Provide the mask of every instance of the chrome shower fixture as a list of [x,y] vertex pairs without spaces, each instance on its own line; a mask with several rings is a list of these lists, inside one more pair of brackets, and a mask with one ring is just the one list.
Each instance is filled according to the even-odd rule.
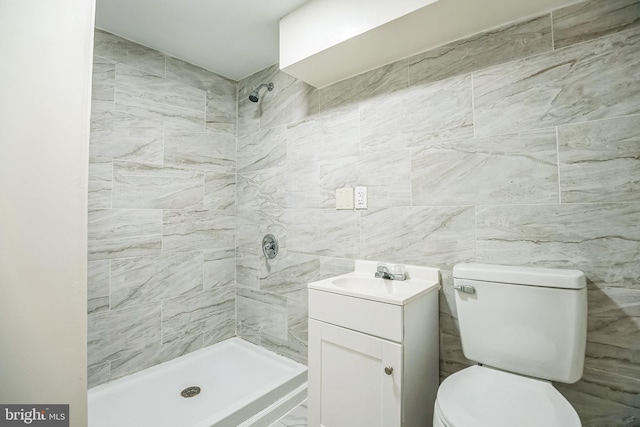
[[264,87],[267,87],[268,91],[272,91],[274,88],[274,84],[271,82],[267,84],[260,84],[255,90],[251,92],[249,96],[249,100],[252,102],[258,102],[259,100],[259,90]]

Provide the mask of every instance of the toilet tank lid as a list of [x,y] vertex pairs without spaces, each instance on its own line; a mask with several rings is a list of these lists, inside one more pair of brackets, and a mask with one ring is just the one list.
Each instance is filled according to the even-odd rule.
[[454,279],[462,279],[534,286],[555,288],[572,289],[581,289],[586,287],[586,277],[582,271],[571,269],[562,269],[497,265],[470,263],[462,263],[454,266],[453,275]]

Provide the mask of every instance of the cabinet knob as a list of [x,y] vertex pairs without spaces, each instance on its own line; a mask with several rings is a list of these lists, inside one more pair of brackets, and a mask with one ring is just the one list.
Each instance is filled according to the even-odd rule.
[[393,372],[393,367],[385,367],[384,370],[387,375],[391,375]]

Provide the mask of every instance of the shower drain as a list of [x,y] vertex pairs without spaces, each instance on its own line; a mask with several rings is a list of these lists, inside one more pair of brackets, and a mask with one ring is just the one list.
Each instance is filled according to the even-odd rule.
[[181,391],[181,396],[185,398],[189,398],[193,397],[197,395],[201,392],[201,388],[197,386],[190,386],[192,387],[188,387]]

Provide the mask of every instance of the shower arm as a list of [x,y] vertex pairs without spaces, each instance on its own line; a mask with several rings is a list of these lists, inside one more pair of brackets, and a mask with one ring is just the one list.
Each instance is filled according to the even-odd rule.
[[261,84],[254,90],[256,91],[260,91],[261,88],[266,87],[267,87],[268,91],[272,91],[274,87],[274,84],[271,82],[267,84],[265,83]]

